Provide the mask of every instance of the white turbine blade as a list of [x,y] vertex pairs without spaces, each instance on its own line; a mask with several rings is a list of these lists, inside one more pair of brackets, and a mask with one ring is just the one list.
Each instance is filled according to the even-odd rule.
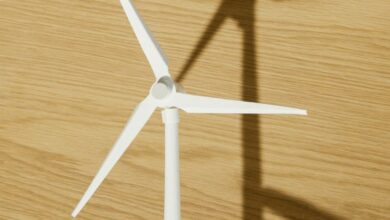
[[148,29],[142,18],[135,7],[132,0],[120,0],[121,3],[124,10],[140,44],[151,66],[155,76],[157,80],[158,79],[164,76],[170,76],[168,68],[168,62],[162,51],[160,47],[153,37],[152,33]]
[[191,95],[182,93],[177,93],[173,99],[173,103],[172,105],[185,111],[189,113],[215,113],[238,114],[286,114],[303,115],[307,115],[307,111],[305,110],[287,107],[265,104],[249,102],[230,100],[200,96]]
[[73,211],[71,216],[76,217],[89,200],[100,185],[117,162],[140,131],[144,126],[151,116],[156,108],[156,106],[152,99],[153,98],[148,97],[138,105],[133,114],[131,118],[129,119],[127,124],[108,155],[89,187]]

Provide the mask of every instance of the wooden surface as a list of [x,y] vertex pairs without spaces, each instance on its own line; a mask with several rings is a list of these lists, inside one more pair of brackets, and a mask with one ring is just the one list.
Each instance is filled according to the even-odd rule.
[[[135,0],[136,4],[169,58],[172,74],[190,93],[256,101],[309,109],[309,117],[289,116],[181,115],[181,133],[182,219],[241,219],[245,220],[276,219],[390,219],[390,2],[377,0],[352,1],[320,0],[241,0],[184,0]],[[153,76],[118,1],[92,0],[22,0],[18,1],[0,0],[0,219],[10,220],[39,219],[71,219],[70,213],[86,189],[135,106],[148,92]],[[163,219],[163,130],[161,115],[157,112],[78,218],[87,220],[110,219]]]

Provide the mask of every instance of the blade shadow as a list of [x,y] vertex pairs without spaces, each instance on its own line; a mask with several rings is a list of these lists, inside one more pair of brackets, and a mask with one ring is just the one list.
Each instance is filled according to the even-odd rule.
[[[266,207],[270,208],[273,212],[288,219],[299,219],[322,220],[346,220],[346,218],[341,217],[331,213],[325,211],[299,198],[291,196],[277,190],[268,188],[261,188],[257,194],[260,197],[259,200],[262,200]],[[253,219],[252,217],[247,219]]]
[[[261,162],[262,155],[261,148],[260,130],[259,129],[261,121],[259,115],[243,115],[241,132],[242,140],[243,174],[242,193],[243,203],[242,212],[243,220],[263,220],[263,207],[270,207],[276,214],[292,219],[302,219],[337,220],[342,218],[320,209],[301,199],[293,197],[275,190],[262,188],[263,181],[261,175],[262,171]],[[242,30],[243,43],[242,48],[242,91],[242,100],[247,101],[257,102],[260,98],[258,94],[258,86],[259,80],[257,76],[257,51],[255,27],[255,8],[256,0],[223,0],[217,11],[202,35],[187,61],[176,79],[177,83],[183,81],[186,75],[198,59],[209,43],[213,38],[227,18],[235,19]]]

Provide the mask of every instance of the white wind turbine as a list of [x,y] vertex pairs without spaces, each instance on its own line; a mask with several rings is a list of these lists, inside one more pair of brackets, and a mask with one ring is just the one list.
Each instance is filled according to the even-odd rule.
[[147,96],[136,108],[132,116],[128,121],[124,129],[87,190],[73,211],[71,216],[76,217],[89,200],[134,139],[152,115],[156,108],[162,108],[163,123],[165,124],[165,195],[164,220],[180,220],[180,190],[179,155],[178,130],[179,116],[179,109],[189,113],[206,113],[229,114],[284,114],[307,115],[307,110],[257,103],[229,100],[186,94],[172,79],[168,69],[168,63],[162,51],[135,8],[132,0],[120,0],[123,8],[142,48],[151,66],[156,79]]

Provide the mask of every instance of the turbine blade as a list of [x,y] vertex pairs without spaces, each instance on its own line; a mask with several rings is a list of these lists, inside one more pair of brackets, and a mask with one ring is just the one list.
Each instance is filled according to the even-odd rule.
[[135,33],[141,47],[150,64],[156,79],[158,79],[164,76],[170,76],[168,66],[168,62],[162,50],[145,23],[135,7],[132,0],[120,0],[122,6]]
[[76,217],[89,200],[106,177],[117,162],[140,131],[144,126],[151,116],[156,108],[156,106],[152,99],[153,98],[148,97],[138,105],[121,134],[112,148],[110,152],[85,193],[73,211],[71,216]]
[[287,107],[265,104],[250,102],[239,101],[216,98],[202,96],[198,96],[187,94],[181,93],[177,93],[173,99],[173,103],[172,105],[185,111],[188,113],[211,113],[242,114],[286,114],[303,115],[307,115],[307,111],[305,110]]

